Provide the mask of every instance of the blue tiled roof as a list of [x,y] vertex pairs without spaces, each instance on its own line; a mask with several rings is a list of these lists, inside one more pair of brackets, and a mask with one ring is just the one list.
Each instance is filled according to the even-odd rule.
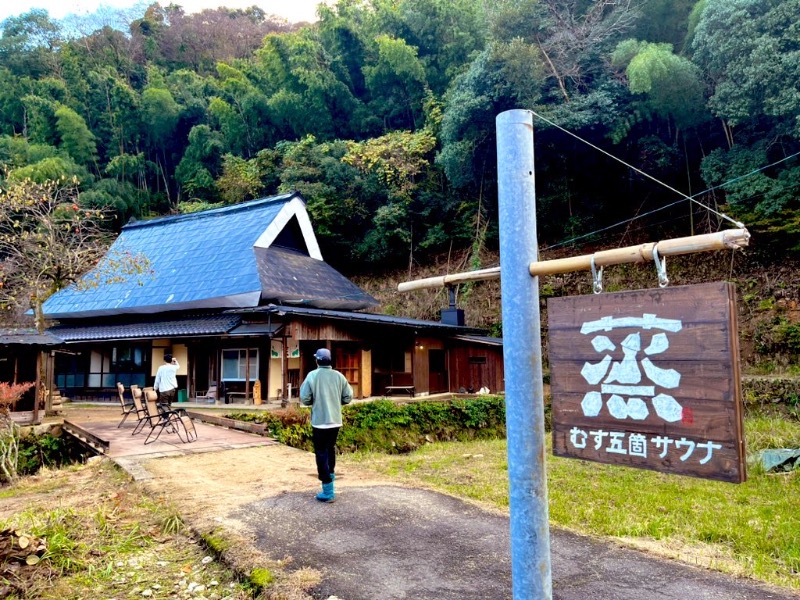
[[233,206],[190,214],[133,223],[125,226],[109,252],[109,257],[127,252],[144,255],[150,262],[151,273],[128,277],[125,281],[91,286],[86,289],[68,288],[53,295],[43,306],[45,315],[52,319],[206,308],[226,308],[258,305],[261,285],[252,247],[282,209],[297,194],[286,194]]
[[218,335],[226,333],[237,326],[241,319],[234,315],[218,315],[210,316],[178,318],[119,324],[76,325],[60,325],[50,328],[47,332],[67,342],[137,339],[166,338],[185,336]]

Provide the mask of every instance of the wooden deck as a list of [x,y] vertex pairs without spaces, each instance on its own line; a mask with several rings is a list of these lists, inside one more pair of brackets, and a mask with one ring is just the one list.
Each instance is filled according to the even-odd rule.
[[207,416],[200,412],[188,411],[194,422],[199,437],[195,442],[182,443],[176,434],[163,433],[158,440],[145,446],[144,442],[148,429],[134,436],[132,432],[136,426],[136,420],[130,416],[121,427],[117,427],[121,417],[119,408],[110,406],[100,408],[94,407],[84,410],[77,408],[69,410],[64,420],[73,424],[86,437],[92,440],[96,445],[105,449],[104,454],[113,459],[124,457],[136,457],[178,455],[246,447],[272,445],[278,442],[252,431],[241,431],[247,427],[233,428],[231,420],[215,416]]

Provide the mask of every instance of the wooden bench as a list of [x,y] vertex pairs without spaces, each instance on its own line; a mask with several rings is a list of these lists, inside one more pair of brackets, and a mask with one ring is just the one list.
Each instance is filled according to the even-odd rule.
[[409,396],[413,398],[415,393],[415,385],[390,385],[385,387],[385,395],[391,395],[395,392],[403,392],[409,394]]

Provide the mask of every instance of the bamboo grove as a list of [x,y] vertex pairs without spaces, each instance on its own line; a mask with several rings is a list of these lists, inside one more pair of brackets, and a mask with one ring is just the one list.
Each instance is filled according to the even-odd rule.
[[718,230],[717,217],[616,161],[621,159],[687,195],[747,223],[750,230],[791,251],[800,241],[800,158],[800,0],[347,0],[319,8],[316,23],[288,24],[254,7],[243,11],[221,8],[190,15],[174,4],[58,22],[39,9],[0,23],[0,186],[23,182],[78,181],[76,199],[82,210],[112,211],[105,223],[112,233],[129,220],[194,211],[295,189],[304,195],[327,261],[347,272],[367,271],[477,244],[497,243],[495,116],[508,108],[529,108],[547,119],[534,122],[539,239],[545,246],[560,243],[638,216],[637,221],[584,240],[602,244]]

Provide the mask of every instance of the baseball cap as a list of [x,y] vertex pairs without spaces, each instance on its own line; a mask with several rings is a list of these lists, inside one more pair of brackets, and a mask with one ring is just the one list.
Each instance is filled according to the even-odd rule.
[[314,357],[315,359],[320,360],[327,361],[331,361],[331,355],[330,351],[326,348],[320,348],[315,352]]

